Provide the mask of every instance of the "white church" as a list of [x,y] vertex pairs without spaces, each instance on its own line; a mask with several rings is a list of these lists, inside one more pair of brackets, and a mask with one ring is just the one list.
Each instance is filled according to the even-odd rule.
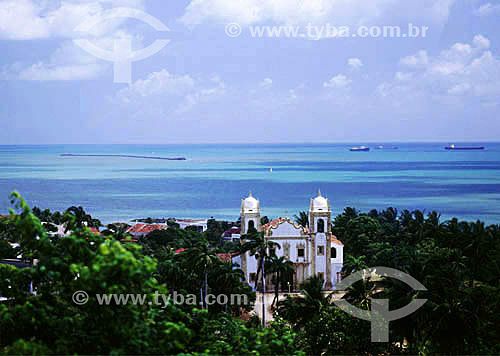
[[[261,226],[261,219],[260,202],[250,194],[241,204],[241,236],[247,234],[250,229],[254,228],[259,231],[263,231],[266,238],[278,244],[281,247],[274,250],[277,257],[285,256],[285,258],[293,263],[294,272],[292,289],[296,289],[308,278],[315,275],[324,280],[324,290],[334,290],[336,283],[340,281],[343,262],[343,244],[331,232],[331,209],[329,201],[319,191],[317,198],[311,199],[309,211],[309,227],[299,226],[288,218],[278,218],[265,225]],[[257,270],[257,260],[247,252],[232,259],[234,262],[240,265],[245,275],[245,279],[251,286],[255,285]],[[270,278],[266,278],[266,290],[275,290]],[[242,239],[241,243],[246,242]]]

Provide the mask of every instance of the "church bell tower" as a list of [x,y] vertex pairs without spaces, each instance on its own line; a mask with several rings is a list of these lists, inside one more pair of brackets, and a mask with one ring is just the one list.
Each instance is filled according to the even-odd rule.
[[311,237],[313,254],[312,259],[312,275],[322,276],[325,281],[324,287],[327,289],[332,289],[331,262],[331,208],[329,200],[321,195],[320,190],[317,197],[311,200],[309,212],[309,228]]

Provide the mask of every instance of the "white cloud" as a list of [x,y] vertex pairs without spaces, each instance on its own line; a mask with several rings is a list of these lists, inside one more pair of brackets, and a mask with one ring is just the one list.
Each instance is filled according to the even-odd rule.
[[481,35],[476,35],[473,39],[472,44],[462,43],[456,43],[449,48],[441,52],[439,56],[431,61],[427,66],[429,71],[444,75],[456,74],[460,75],[471,62],[483,54],[485,50],[489,48],[489,40]]
[[363,65],[362,61],[358,58],[352,58],[348,59],[348,66],[353,70],[360,70]]
[[272,79],[268,78],[264,78],[259,84],[260,87],[264,89],[268,89],[272,87],[273,83]]
[[81,22],[84,17],[98,13],[104,9],[100,3],[95,1],[91,2],[63,2],[59,8],[52,9],[30,0],[5,0],[0,3],[0,37],[6,39],[13,39],[22,40],[46,38],[55,36],[60,37],[71,37],[74,28]]
[[152,96],[171,95],[183,95],[194,89],[195,85],[195,80],[188,75],[179,76],[171,74],[165,69],[161,70],[162,71],[150,73],[146,79],[139,79],[131,85],[119,91],[118,95],[123,101],[128,102],[134,99]]
[[352,80],[342,74],[340,74],[333,77],[328,81],[323,83],[323,87],[328,88],[344,88],[348,87]]
[[48,22],[39,16],[40,11],[40,7],[38,7],[30,0],[7,0],[0,3],[0,38],[5,39],[23,39],[44,38],[49,36]]
[[398,81],[410,81],[413,77],[413,73],[401,72],[396,72],[395,76],[395,80]]
[[[35,80],[45,81],[52,80],[82,80],[95,79],[105,73],[107,69],[111,67],[111,63],[99,59],[88,53],[69,40],[63,40],[60,45],[48,58],[29,64],[19,61],[4,67],[0,74],[0,79]],[[142,38],[139,36],[133,37],[125,31],[118,30],[109,37],[102,37],[91,41],[98,47],[107,50],[112,50],[114,41],[113,38],[131,38],[133,46],[137,48],[142,48]]]
[[422,50],[417,53],[417,54],[410,56],[405,57],[401,59],[400,63],[403,65],[410,67],[422,67],[427,65],[428,63],[428,56],[426,50]]
[[[55,38],[63,39],[60,46],[50,55],[46,58],[33,63],[25,63],[19,61],[2,68],[1,79],[38,80],[77,80],[94,79],[103,74],[110,64],[96,58],[79,48],[73,42],[66,40],[75,36],[74,30],[86,17],[94,15],[113,6],[120,6],[142,8],[142,0],[67,0],[63,1],[9,0],[0,0],[0,39],[17,40],[50,39]],[[135,48],[141,48],[142,37],[133,35],[121,26],[126,19],[121,18],[106,21],[91,30],[92,41],[96,46],[105,50],[113,50],[113,38],[131,38]]]
[[207,102],[215,98],[225,94],[226,86],[220,77],[214,76],[208,80],[196,79],[189,75],[178,75],[169,73],[166,69],[160,70],[162,71],[150,73],[146,79],[140,79],[127,87],[122,89],[115,96],[122,104],[135,106],[138,109],[149,106],[157,107],[157,112],[170,111],[181,113],[189,111],[197,104]]
[[217,76],[213,76],[207,88],[200,88],[190,93],[184,98],[184,102],[177,108],[176,113],[184,113],[189,111],[196,105],[200,103],[205,103],[217,97],[223,96],[225,94],[226,86],[224,82]]
[[474,12],[478,16],[488,16],[494,14],[500,14],[500,4],[496,4],[494,5],[490,3],[487,3],[482,5]]
[[478,48],[483,49],[488,49],[490,46],[490,41],[486,38],[481,35],[476,35],[473,40],[473,44]]
[[48,65],[40,62],[30,66],[30,67],[24,69],[18,74],[17,79],[24,80],[46,81],[57,80],[82,80],[95,79],[103,70],[102,66],[97,64],[75,65],[64,65],[60,66]]
[[15,80],[57,81],[58,80],[84,80],[95,79],[104,73],[110,67],[109,63],[101,61],[90,55],[78,47],[71,41],[63,41],[59,47],[45,60],[30,64],[27,64],[19,61],[7,66],[3,67],[0,75],[0,79]]
[[458,84],[449,89],[448,90],[448,94],[453,95],[461,95],[467,93],[471,88],[470,84],[468,83],[461,83],[459,84]]
[[242,25],[266,22],[287,23],[305,23],[312,22],[316,24],[328,22],[337,25],[367,24],[382,21],[390,20],[394,21],[401,20],[424,20],[428,23],[434,23],[443,24],[448,17],[449,9],[455,0],[408,0],[404,1],[390,0],[306,0],[241,0],[237,1],[217,0],[191,0],[180,20],[183,24],[192,25],[206,22],[221,23],[235,22]]
[[393,82],[386,82],[379,85],[376,91],[383,97],[390,97],[397,102],[406,101],[413,101],[418,97],[424,100],[435,100],[442,103],[449,102],[456,106],[459,102],[451,100],[457,97],[479,98],[484,102],[499,102],[500,94],[500,59],[494,56],[489,49],[489,40],[480,35],[476,35],[470,44],[457,43],[433,57],[422,51],[413,56],[406,57],[401,60],[401,65],[411,67],[414,71],[410,73],[402,72],[396,72]]
[[[108,8],[112,5],[142,7],[142,0],[67,0],[58,2],[54,1],[12,0],[2,0],[0,3],[0,39],[19,40],[41,39],[58,37],[61,38],[70,38],[74,36],[74,29],[87,17],[92,16]],[[122,19],[116,19],[97,26],[92,33],[94,35],[104,35],[115,30],[126,20]]]

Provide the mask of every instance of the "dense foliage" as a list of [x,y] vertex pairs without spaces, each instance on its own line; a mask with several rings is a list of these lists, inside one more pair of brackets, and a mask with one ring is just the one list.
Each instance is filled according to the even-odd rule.
[[368,277],[354,284],[344,298],[361,308],[368,309],[371,299],[386,298],[390,300],[390,310],[405,306],[415,297],[428,299],[427,303],[416,312],[402,319],[390,323],[390,344],[370,343],[370,323],[352,317],[342,312],[332,304],[332,300],[321,293],[321,284],[313,278],[302,287],[302,297],[287,299],[279,303],[278,314],[291,324],[297,333],[296,346],[310,354],[392,353],[425,354],[500,354],[500,229],[498,225],[485,226],[482,222],[465,222],[452,219],[442,223],[436,211],[425,215],[419,211],[399,213],[391,208],[380,212],[373,210],[364,215],[351,208],[347,209],[333,221],[332,232],[344,242],[344,271],[346,275],[365,268],[380,266],[391,267],[407,273],[417,279],[427,288],[426,292],[415,292],[406,284],[394,279],[373,280]]
[[[23,257],[31,266],[23,269],[0,263],[0,295],[8,299],[0,304],[0,354],[208,354],[225,355],[296,354],[293,331],[283,323],[274,323],[271,328],[249,327],[229,313],[239,314],[242,310],[202,310],[197,306],[158,305],[154,303],[110,305],[100,305],[94,295],[99,294],[145,294],[151,301],[156,293],[167,294],[171,283],[179,283],[180,288],[199,288],[200,280],[207,281],[207,291],[217,293],[229,293],[229,289],[243,290],[255,298],[250,288],[242,283],[238,274],[220,260],[213,259],[209,271],[206,264],[198,266],[189,265],[188,254],[176,253],[172,249],[184,243],[177,237],[152,247],[147,238],[142,248],[139,244],[127,242],[122,243],[111,236],[92,233],[78,218],[88,219],[81,211],[65,214],[64,219],[68,222],[69,236],[51,237],[23,200],[14,193],[17,214],[12,213],[9,223],[17,233],[16,241],[21,244]],[[195,232],[176,232],[193,245],[191,258],[198,258],[205,254],[212,255],[213,251],[199,233],[197,242],[189,235]],[[85,291],[90,297],[88,302],[82,305],[75,304],[72,298],[75,291]],[[37,294],[30,292],[31,282]],[[156,262],[158,257],[162,258],[161,263]]]
[[[201,300],[208,294],[244,294],[250,303],[255,302],[255,292],[242,279],[242,271],[230,262],[224,262],[218,252],[248,251],[258,259],[261,268],[254,287],[260,288],[263,270],[267,278],[280,282],[284,290],[294,268],[289,262],[272,254],[274,246],[256,230],[247,236],[244,244],[225,242],[220,235],[233,224],[210,220],[208,232],[182,230],[172,223],[167,230],[156,230],[134,243],[126,232],[126,225],[110,225],[98,235],[88,228],[102,225],[80,207],[73,207],[62,213],[31,208],[15,193],[12,198],[17,210],[0,220],[0,258],[4,259],[22,255],[28,269],[0,263],[0,296],[8,298],[0,303],[0,354],[194,354],[239,355],[309,354],[313,355],[362,354],[500,354],[500,229],[498,225],[485,226],[482,222],[440,221],[438,213],[432,212],[426,216],[420,211],[399,213],[393,208],[362,214],[349,207],[333,221],[332,231],[344,244],[344,271],[345,275],[373,266],[392,267],[410,274],[428,289],[424,292],[417,292],[398,280],[366,278],[351,286],[344,298],[359,307],[369,309],[371,299],[388,298],[392,310],[404,306],[414,298],[425,298],[429,301],[414,314],[390,323],[390,343],[371,343],[370,338],[370,323],[347,315],[332,303],[334,296],[322,290],[323,281],[316,277],[309,279],[301,288],[301,295],[290,296],[279,302],[274,299],[275,320],[263,329],[257,317],[249,317],[252,305],[162,304],[99,304],[95,294],[144,294],[152,301],[155,293],[195,295]],[[85,291],[90,297],[88,304],[76,305],[72,298],[75,291]],[[52,228],[62,223],[68,236],[57,237]],[[303,224],[307,224],[307,214],[302,212],[295,218]],[[20,243],[16,250],[6,241]]]

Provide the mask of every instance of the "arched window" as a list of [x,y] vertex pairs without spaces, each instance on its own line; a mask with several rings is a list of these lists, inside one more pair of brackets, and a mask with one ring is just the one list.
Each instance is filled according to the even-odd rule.
[[255,224],[253,220],[250,220],[248,223],[248,231],[246,232],[250,232],[255,231]]
[[317,225],[317,232],[323,233],[324,231],[324,221],[323,219],[319,219]]
[[331,258],[337,258],[337,251],[335,247],[331,247]]

